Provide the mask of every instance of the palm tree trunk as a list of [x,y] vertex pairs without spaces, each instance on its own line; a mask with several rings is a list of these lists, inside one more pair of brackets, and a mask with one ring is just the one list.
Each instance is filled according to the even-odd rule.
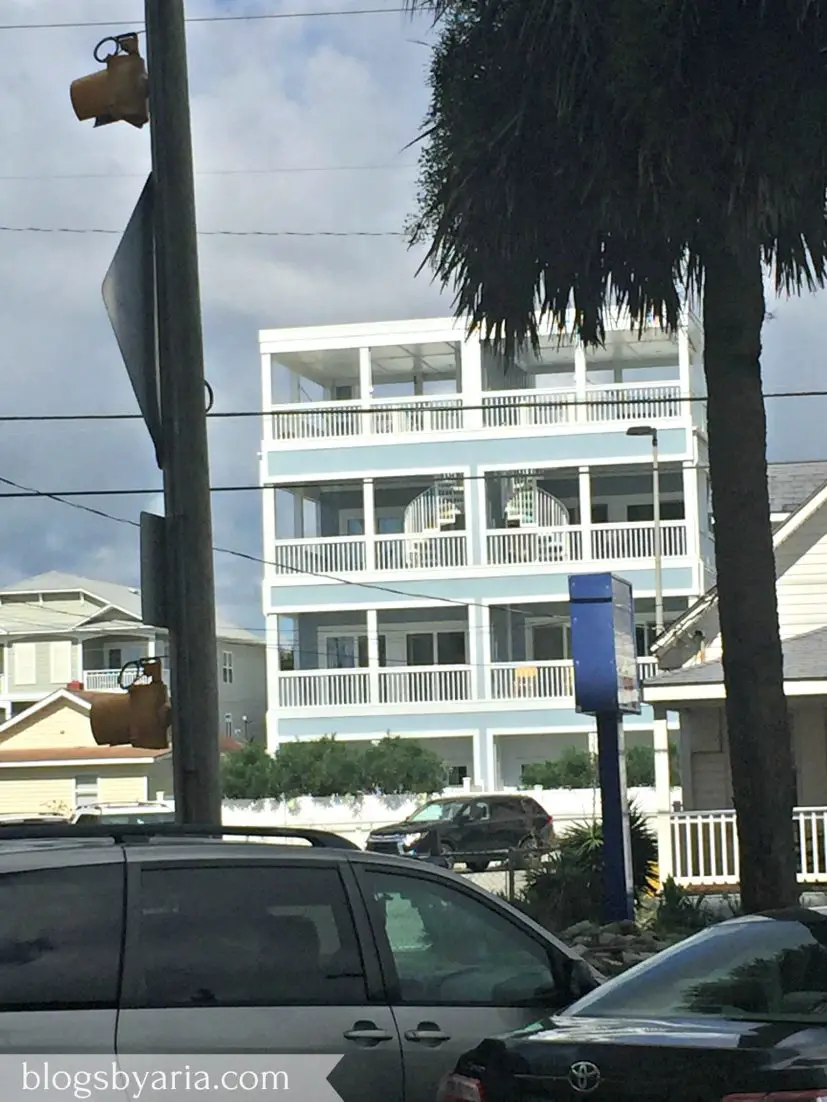
[[705,371],[707,385],[709,454],[715,533],[718,596],[733,793],[739,840],[741,900],[745,912],[795,905],[798,895],[792,814],[795,800],[791,734],[784,688],[766,462],[766,422],[760,372],[761,334],[765,311],[760,250],[730,251],[725,246],[707,257],[704,291]]

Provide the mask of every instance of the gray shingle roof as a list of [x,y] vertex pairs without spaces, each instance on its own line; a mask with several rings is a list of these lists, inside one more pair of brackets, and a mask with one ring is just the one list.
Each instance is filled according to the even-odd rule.
[[771,513],[792,513],[827,482],[827,461],[810,461],[806,462],[768,464],[768,478]]
[[[784,678],[788,681],[798,681],[827,680],[827,627],[783,641]],[[652,687],[711,684],[723,683],[723,670],[721,660],[715,660],[668,672],[648,680],[645,684]]]
[[[111,582],[91,579],[58,571],[51,571],[24,579],[0,589],[0,598],[4,594],[37,594],[45,592],[84,592],[135,617],[137,623],[141,622],[141,598],[139,589]],[[12,609],[3,610],[0,606],[0,630],[4,629],[11,634],[23,634],[27,629],[37,631],[69,631],[95,613],[94,609],[79,613],[75,607],[50,604],[50,607],[40,608],[34,604],[24,607],[18,604]],[[217,628],[219,639],[253,643],[263,643],[263,639],[218,617]],[[107,622],[101,625],[101,631],[116,631],[119,624]]]

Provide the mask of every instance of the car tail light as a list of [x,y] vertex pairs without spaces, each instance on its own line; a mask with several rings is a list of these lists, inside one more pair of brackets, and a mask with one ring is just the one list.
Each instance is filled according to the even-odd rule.
[[453,1073],[444,1077],[440,1083],[437,1095],[437,1102],[485,1102],[484,1092],[480,1080]]
[[782,1091],[762,1093],[758,1092],[733,1093],[725,1096],[722,1102],[827,1102],[827,1086],[810,1090]]

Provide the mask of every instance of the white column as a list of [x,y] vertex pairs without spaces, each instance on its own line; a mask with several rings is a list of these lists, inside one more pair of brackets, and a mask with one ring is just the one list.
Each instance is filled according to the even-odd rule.
[[490,730],[483,728],[475,732],[473,757],[474,765],[474,784],[484,790],[494,789],[497,783],[496,755],[493,734]]
[[598,754],[598,745],[597,730],[596,729],[590,729],[587,734],[587,746],[588,752],[592,757],[596,759]]
[[487,536],[488,518],[486,481],[480,468],[475,466],[471,468],[470,477],[464,477],[464,494],[466,510],[466,553],[469,566],[484,566],[487,562]]
[[592,506],[590,469],[586,467],[581,467],[578,474],[579,484],[579,503],[582,546],[582,557],[584,561],[589,561],[593,558],[592,539]]
[[377,705],[379,701],[379,654],[378,631],[378,613],[376,609],[367,609],[366,614],[366,626],[368,661],[369,701]]
[[372,477],[363,481],[364,538],[365,542],[365,565],[367,571],[376,571],[376,524],[375,501],[375,485]]
[[266,676],[267,698],[266,727],[266,743],[268,752],[273,753],[278,749],[280,741],[278,719],[280,711],[280,684],[281,676],[279,654],[279,617],[275,614],[268,614],[266,618],[265,638],[266,650]]
[[[482,371],[482,350],[478,334],[474,334],[469,338],[461,343],[461,394],[463,407],[480,407],[482,403],[483,388]],[[481,428],[483,424],[483,411],[479,408],[466,408],[463,412],[463,428]]]
[[[370,348],[359,348],[359,380],[360,404],[364,407],[372,403],[373,393],[371,356]],[[368,435],[372,434],[372,415],[369,411],[361,414],[361,435]]]
[[671,815],[671,786],[668,724],[665,711],[656,708],[653,732],[655,787],[657,826],[658,867],[661,884],[673,874],[673,861]]
[[[683,325],[678,333],[678,358],[680,391],[682,396],[689,396],[692,391],[692,373],[691,369],[692,359],[692,351],[688,331]],[[686,414],[690,415],[690,409],[686,409]]]
[[263,413],[262,422],[262,443],[275,439],[274,418],[271,412],[273,404],[272,371],[272,359],[270,354],[261,354],[262,409]]
[[588,396],[587,381],[587,364],[586,351],[582,343],[578,342],[575,347],[574,356],[574,370],[576,399],[578,404],[575,409],[575,419],[583,422],[590,420],[590,409],[584,404]]
[[490,623],[490,607],[473,604],[468,606],[468,660],[471,667],[472,691],[472,699],[479,700],[489,699],[490,660],[491,656]]
[[694,565],[698,568],[698,577],[700,583],[703,579],[702,567],[700,563],[700,519],[699,496],[699,482],[697,468],[694,463],[685,463],[682,472],[685,523],[686,529],[686,555],[695,561]]

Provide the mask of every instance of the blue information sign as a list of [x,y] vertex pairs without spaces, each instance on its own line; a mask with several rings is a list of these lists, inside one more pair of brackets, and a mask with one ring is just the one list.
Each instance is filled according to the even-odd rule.
[[575,703],[578,711],[595,715],[608,713],[641,714],[641,693],[636,648],[632,585],[628,581],[608,573],[572,575],[569,579],[571,646],[574,668]]

